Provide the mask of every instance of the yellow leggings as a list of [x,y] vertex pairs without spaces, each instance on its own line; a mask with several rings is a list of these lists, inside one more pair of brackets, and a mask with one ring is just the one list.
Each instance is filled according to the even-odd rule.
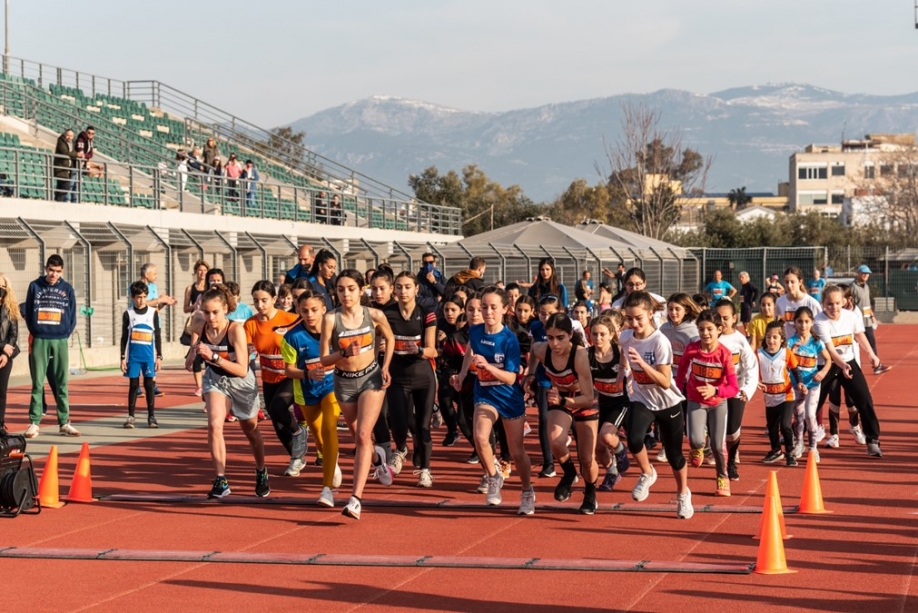
[[316,446],[323,456],[323,487],[332,487],[339,447],[337,432],[337,418],[341,411],[334,392],[330,392],[316,405],[309,405],[301,406],[300,409],[305,419],[302,425],[306,425],[315,438]]

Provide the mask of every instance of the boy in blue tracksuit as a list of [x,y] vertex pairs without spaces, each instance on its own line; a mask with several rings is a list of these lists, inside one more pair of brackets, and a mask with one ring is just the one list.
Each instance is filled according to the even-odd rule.
[[38,437],[42,411],[43,388],[50,361],[52,364],[52,375],[57,387],[55,394],[60,434],[67,436],[79,436],[80,432],[70,424],[68,390],[69,359],[68,340],[76,325],[76,299],[73,287],[62,278],[64,263],[60,255],[52,254],[45,264],[45,275],[30,283],[23,309],[23,315],[32,339],[29,358],[33,379],[29,414],[31,422],[25,433],[26,438]]

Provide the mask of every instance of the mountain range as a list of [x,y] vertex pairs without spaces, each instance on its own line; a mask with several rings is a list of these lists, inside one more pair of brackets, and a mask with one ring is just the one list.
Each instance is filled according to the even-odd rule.
[[680,128],[684,144],[714,158],[706,186],[708,192],[725,192],[745,185],[748,192],[776,192],[778,182],[788,181],[788,157],[810,143],[837,144],[843,138],[860,138],[869,133],[915,132],[918,122],[918,93],[890,96],[842,93],[804,84],[778,84],[734,88],[706,95],[668,88],[647,94],[628,94],[492,113],[466,111],[390,96],[375,96],[330,108],[290,123],[291,128],[305,132],[308,148],[406,192],[408,177],[434,164],[442,173],[476,163],[488,176],[506,186],[518,183],[532,200],[550,202],[576,178],[583,177],[593,184],[600,179],[595,166],[606,166],[605,143],[613,144],[620,136],[623,103],[641,104],[660,112],[662,128]]

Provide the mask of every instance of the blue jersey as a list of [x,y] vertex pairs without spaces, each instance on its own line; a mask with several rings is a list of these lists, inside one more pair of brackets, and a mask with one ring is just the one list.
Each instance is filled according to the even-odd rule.
[[814,335],[811,334],[807,343],[803,344],[798,336],[793,336],[788,340],[787,345],[797,360],[799,373],[802,381],[809,390],[820,386],[820,382],[815,381],[814,378],[819,369],[818,363],[822,354],[826,350],[824,343]]
[[730,291],[735,289],[731,284],[723,280],[717,282],[713,281],[707,284],[704,291],[712,296],[712,303],[722,298],[727,297]]
[[822,278],[818,279],[810,279],[807,283],[809,294],[813,298],[820,303],[822,302],[822,294],[825,287],[826,287],[826,283],[825,279]]
[[[281,353],[285,363],[293,364],[299,369],[307,373],[315,369],[323,369],[320,360],[320,337],[308,331],[303,325],[299,324],[285,334],[281,342]],[[305,405],[316,405],[328,394],[332,392],[334,388],[333,370],[326,369],[324,379],[315,381],[307,376],[303,379],[294,381],[294,399],[297,403]]]
[[227,314],[226,318],[231,321],[237,321],[244,322],[254,315],[252,308],[248,305],[242,302],[239,302],[235,310]]
[[125,311],[128,318],[128,330],[127,343],[125,351],[125,359],[127,363],[136,363],[140,364],[153,363],[155,359],[155,330],[157,326],[157,310],[153,307],[147,306],[142,314],[137,312],[133,305]]
[[[487,334],[483,323],[471,327],[469,331],[469,344],[474,354],[483,356],[488,363],[515,376],[519,373],[521,364],[520,355],[520,347],[517,337],[508,327],[504,326],[501,331],[494,334]],[[488,404],[497,409],[501,416],[511,418],[521,416],[525,411],[524,399],[522,389],[518,382],[509,385],[498,380],[486,370],[478,369],[474,390],[474,402]]]

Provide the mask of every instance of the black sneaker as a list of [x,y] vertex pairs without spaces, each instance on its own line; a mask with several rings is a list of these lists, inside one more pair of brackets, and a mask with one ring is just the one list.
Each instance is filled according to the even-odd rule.
[[763,459],[762,462],[768,464],[772,464],[777,462],[784,458],[784,453],[780,450],[770,450]]
[[798,462],[796,458],[793,454],[791,454],[786,456],[786,465],[789,467],[794,467],[798,466]]
[[317,450],[317,456],[314,462],[314,465],[319,467],[323,466],[323,457]]
[[644,446],[648,451],[653,449],[657,446],[657,442],[656,438],[648,434],[644,439]]
[[154,396],[157,397],[161,397],[165,395],[165,393],[158,388],[158,387],[154,385]]
[[588,492],[590,493],[585,493],[583,502],[579,509],[580,514],[589,515],[593,515],[596,511],[598,507],[595,492]]
[[467,459],[466,458],[466,463],[471,464],[478,464],[480,463],[480,459],[477,453],[477,451],[473,451]]
[[212,488],[208,494],[208,499],[222,498],[229,495],[231,492],[227,479],[223,476],[219,476],[214,479]]
[[551,478],[556,476],[556,472],[553,464],[544,464],[542,470],[537,474],[541,478]]
[[728,465],[728,476],[730,480],[735,481],[739,481],[739,476],[736,464],[731,461]]
[[455,443],[459,441],[460,435],[458,431],[456,432],[448,432],[442,444],[442,446],[446,447],[450,447],[455,445]]
[[256,483],[255,492],[258,497],[267,497],[270,493],[271,489],[270,488],[268,473],[266,468],[260,470],[256,470]]
[[150,416],[147,421],[148,423],[148,427],[152,429],[158,429],[159,427],[158,423],[156,419],[157,418]]
[[559,483],[556,487],[554,493],[554,497],[557,501],[562,502],[568,500],[571,496],[571,489],[577,478],[576,470],[570,473],[564,472]]
[[140,398],[144,397],[144,393],[143,389],[138,387],[137,391],[135,395],[135,398]]

